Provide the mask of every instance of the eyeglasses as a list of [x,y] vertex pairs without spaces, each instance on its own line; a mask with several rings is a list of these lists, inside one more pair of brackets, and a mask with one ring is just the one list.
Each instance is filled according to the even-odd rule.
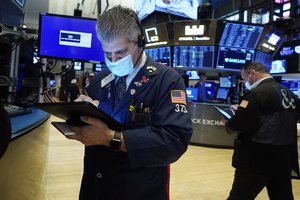
[[241,77],[243,80],[243,82],[248,81],[246,80],[247,78],[251,73],[251,71],[247,73],[244,77],[242,75]]

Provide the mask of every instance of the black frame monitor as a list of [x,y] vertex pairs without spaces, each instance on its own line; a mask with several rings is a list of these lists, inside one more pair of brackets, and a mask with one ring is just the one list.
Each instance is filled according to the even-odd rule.
[[214,58],[215,46],[174,46],[173,65],[173,67],[186,68],[213,68],[214,64]]
[[167,47],[169,46],[165,47],[160,47],[148,49],[144,49],[144,50],[148,55],[154,59],[154,61],[155,61],[168,66],[171,66],[171,47]]
[[198,88],[193,88],[187,87],[186,90],[186,92],[188,100],[194,101],[198,101]]
[[228,70],[239,71],[244,64],[249,61],[252,61],[254,58],[255,49],[244,49],[240,48],[224,47],[219,47],[218,56],[216,66],[217,69]]
[[59,15],[47,13],[40,13],[39,24],[39,44],[38,48],[40,57],[48,57],[52,58],[69,60],[82,61],[90,61],[103,62],[105,61],[104,56],[101,45],[97,37],[96,30],[96,19],[86,18],[72,17],[74,16]]
[[215,45],[216,34],[217,22],[216,20],[196,20],[190,21],[192,20],[187,20],[185,21],[180,21],[174,22],[174,45]]
[[262,25],[231,22],[226,21],[225,24],[219,43],[220,46],[233,47],[239,48],[254,49],[256,46],[258,42],[263,31],[263,27]]
[[278,30],[273,27],[270,27],[270,25],[268,25],[256,49],[265,53],[270,54],[274,54],[280,46],[286,39],[286,34]]

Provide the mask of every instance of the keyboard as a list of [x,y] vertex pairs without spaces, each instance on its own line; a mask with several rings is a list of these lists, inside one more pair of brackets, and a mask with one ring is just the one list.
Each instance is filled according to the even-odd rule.
[[4,108],[7,112],[9,116],[10,117],[11,117],[27,114],[32,112],[33,111],[29,108],[26,108],[14,105],[4,105]]

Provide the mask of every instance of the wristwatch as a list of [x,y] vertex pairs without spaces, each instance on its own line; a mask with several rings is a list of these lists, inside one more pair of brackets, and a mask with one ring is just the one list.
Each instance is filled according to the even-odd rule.
[[119,151],[121,146],[122,141],[121,140],[121,132],[117,131],[116,130],[113,138],[110,142],[110,149],[113,151]]

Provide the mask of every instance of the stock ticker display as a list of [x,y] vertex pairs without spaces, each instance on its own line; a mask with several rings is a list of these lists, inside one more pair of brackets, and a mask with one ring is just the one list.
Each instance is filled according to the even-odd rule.
[[175,46],[174,48],[174,52],[173,67],[192,68],[212,68],[214,63],[214,55],[215,47],[213,46]]

